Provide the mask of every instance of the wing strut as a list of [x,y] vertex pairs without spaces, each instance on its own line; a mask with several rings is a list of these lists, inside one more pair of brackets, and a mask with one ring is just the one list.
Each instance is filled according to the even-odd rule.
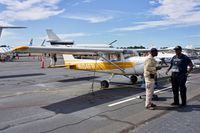
[[94,89],[94,82],[96,74],[96,70],[98,57],[98,54],[96,54],[96,60],[95,58],[96,63],[95,61],[95,66],[94,70],[92,83],[91,88],[91,92],[93,96],[95,96]]
[[125,73],[124,69],[120,67],[114,63],[104,57],[100,55],[99,56],[111,64],[117,68],[123,73],[125,74]]
[[[100,55],[99,56],[105,60],[110,63],[114,66],[118,68],[124,75],[126,77],[129,79],[130,79],[130,77],[126,75],[126,74],[123,68],[120,67],[114,63],[104,57]],[[113,72],[113,74],[114,74],[114,73]]]

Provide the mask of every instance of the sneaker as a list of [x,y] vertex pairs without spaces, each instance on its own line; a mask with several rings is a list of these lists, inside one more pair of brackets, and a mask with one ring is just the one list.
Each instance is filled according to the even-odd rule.
[[174,102],[170,104],[173,106],[179,106],[179,103],[176,103]]

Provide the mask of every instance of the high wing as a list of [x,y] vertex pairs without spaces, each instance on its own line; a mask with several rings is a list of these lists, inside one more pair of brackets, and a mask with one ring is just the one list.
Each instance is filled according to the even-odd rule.
[[[151,49],[133,49],[136,51],[140,53],[146,52],[150,52]],[[157,49],[159,53],[160,52],[173,51],[175,50],[171,49]]]
[[184,50],[189,51],[193,51],[200,52],[200,49],[196,49],[186,48],[181,48]]
[[90,48],[86,47],[88,48],[80,47],[54,47],[50,46],[46,47],[38,46],[19,46],[12,49],[13,52],[22,52],[39,53],[49,53],[66,54],[84,54],[88,53],[92,54],[105,53],[122,53],[123,51],[123,49],[109,48]]

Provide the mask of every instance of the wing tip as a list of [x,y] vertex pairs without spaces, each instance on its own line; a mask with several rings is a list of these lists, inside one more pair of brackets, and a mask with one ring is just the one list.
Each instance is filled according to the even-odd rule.
[[29,49],[29,46],[18,46],[14,48],[13,47],[12,51],[23,51]]

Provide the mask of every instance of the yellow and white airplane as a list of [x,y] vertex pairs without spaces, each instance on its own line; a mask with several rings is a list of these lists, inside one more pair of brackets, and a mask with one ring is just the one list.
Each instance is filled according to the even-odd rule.
[[[107,80],[102,81],[101,83],[101,87],[103,88],[107,88],[109,87],[109,83],[114,76],[115,75],[122,75],[128,78],[129,78],[132,83],[136,83],[138,79],[138,76],[143,74],[143,71],[144,61],[146,57],[141,57],[139,56],[137,51],[133,50],[122,49],[110,48],[93,48],[86,47],[88,48],[73,46],[75,47],[58,47],[50,46],[46,47],[38,46],[19,46],[13,49],[14,52],[20,52],[41,53],[52,53],[63,54],[64,62],[65,62],[65,66],[70,69],[89,71],[94,71],[107,73],[111,74],[111,77]],[[72,55],[75,55],[73,54],[80,55],[84,54],[94,55],[94,59],[79,59]],[[158,60],[159,62],[160,64],[160,60]]]

